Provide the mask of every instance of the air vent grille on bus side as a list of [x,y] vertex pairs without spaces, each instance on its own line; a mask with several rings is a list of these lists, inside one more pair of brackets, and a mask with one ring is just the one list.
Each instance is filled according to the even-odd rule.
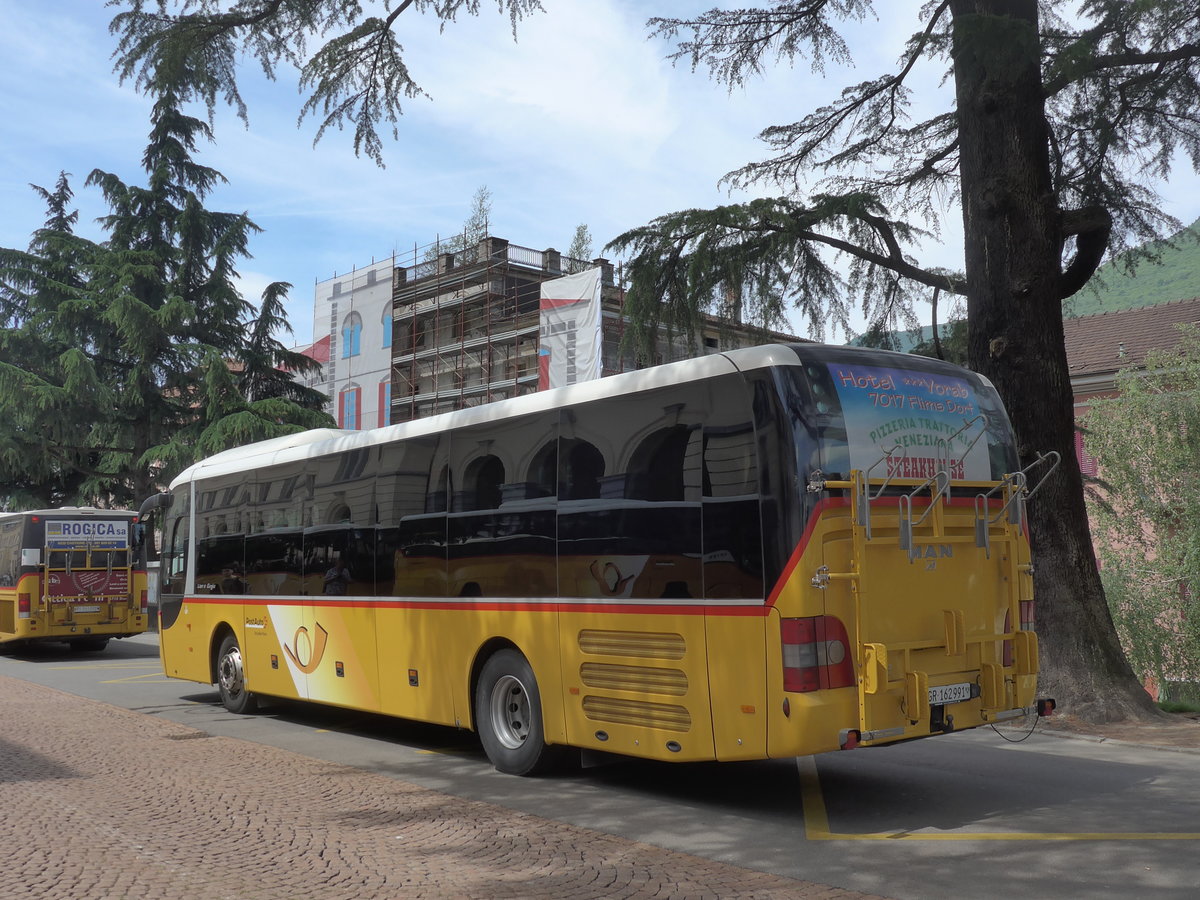
[[579,632],[579,647],[582,652],[593,655],[675,660],[685,658],[686,644],[683,635],[668,633],[648,633],[624,631],[588,630]]
[[584,685],[591,688],[660,694],[674,696],[685,696],[688,690],[688,680],[685,672],[678,669],[667,669],[594,663],[588,662],[580,666],[580,676]]
[[681,733],[687,733],[691,727],[691,716],[686,708],[679,706],[596,696],[588,696],[583,699],[583,710],[588,719],[594,721],[653,728]]

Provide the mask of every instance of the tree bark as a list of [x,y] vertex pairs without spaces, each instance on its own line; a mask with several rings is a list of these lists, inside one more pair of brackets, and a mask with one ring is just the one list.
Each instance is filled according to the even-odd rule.
[[1041,646],[1040,695],[1055,697],[1061,711],[1099,722],[1154,715],[1154,706],[1136,679],[1121,648],[1101,586],[1084,504],[1082,480],[1075,457],[1073,398],[1066,356],[1061,309],[1062,217],[1053,192],[1040,68],[1037,0],[952,0],[954,69],[961,140],[960,173],[965,233],[970,365],[994,381],[1012,419],[1023,467],[1037,459],[1038,452],[1057,451],[1063,461],[1028,506],[1035,572],[1036,624]]

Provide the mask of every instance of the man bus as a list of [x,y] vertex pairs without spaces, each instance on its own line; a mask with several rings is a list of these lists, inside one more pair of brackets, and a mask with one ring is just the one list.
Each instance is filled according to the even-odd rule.
[[103,651],[110,639],[127,637],[145,632],[149,624],[146,573],[139,561],[139,531],[135,512],[81,507],[0,513],[0,644],[16,645],[34,642],[63,642],[80,651]]
[[[786,757],[915,738],[1032,715],[1051,707],[1035,698],[1038,661],[1023,502],[1028,489],[1001,400],[985,378],[941,361],[893,353],[805,344],[748,348],[547,391],[367,432],[312,431],[231,450],[193,465],[143,507],[166,506],[160,620],[162,660],[167,676],[217,685],[229,710],[248,713],[260,696],[302,699],[476,730],[497,769],[521,775],[544,771],[573,747],[664,760],[726,760]],[[236,593],[225,589],[228,571],[242,572]],[[336,566],[340,591],[323,588]]]

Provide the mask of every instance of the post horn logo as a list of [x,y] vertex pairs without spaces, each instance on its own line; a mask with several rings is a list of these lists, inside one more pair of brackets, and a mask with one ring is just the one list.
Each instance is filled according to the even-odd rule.
[[303,673],[310,674],[316,670],[322,659],[328,640],[328,632],[318,623],[314,624],[314,633],[311,638],[307,626],[300,626],[297,630],[293,639],[294,650],[285,643],[282,647],[290,662]]

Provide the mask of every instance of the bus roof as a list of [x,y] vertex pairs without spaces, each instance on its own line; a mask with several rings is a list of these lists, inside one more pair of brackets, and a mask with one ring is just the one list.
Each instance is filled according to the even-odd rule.
[[796,366],[805,361],[852,357],[911,368],[925,368],[966,372],[953,364],[897,352],[811,343],[765,344],[670,363],[563,387],[515,397],[370,430],[315,429],[226,450],[191,465],[172,480],[171,489],[191,481],[394,442],[401,439],[435,435],[451,429],[548,411],[583,402],[631,394],[708,377],[777,366]]
[[60,508],[27,510],[0,512],[0,518],[35,515],[44,517],[55,516],[70,516],[77,515],[86,517],[105,516],[128,517],[137,517],[137,512],[129,510],[107,509],[92,507],[58,507]]

